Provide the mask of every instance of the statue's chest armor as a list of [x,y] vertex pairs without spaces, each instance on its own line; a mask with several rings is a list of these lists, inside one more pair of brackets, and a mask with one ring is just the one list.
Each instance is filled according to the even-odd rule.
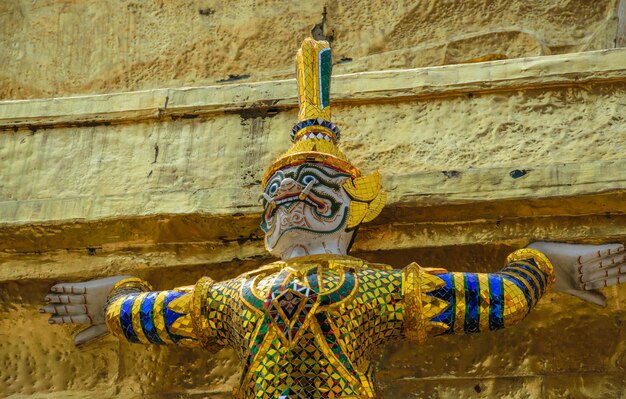
[[355,258],[342,259],[310,258],[305,263],[285,262],[270,265],[247,276],[242,284],[240,297],[248,310],[256,315],[253,322],[244,321],[242,336],[247,338],[242,377],[243,397],[254,397],[261,390],[268,393],[267,397],[314,397],[318,394],[332,392],[335,397],[374,397],[371,381],[371,368],[367,359],[371,346],[383,341],[394,332],[387,328],[390,324],[381,314],[394,314],[392,309],[386,312],[378,297],[385,298],[399,295],[401,278],[386,268],[372,267]]
[[317,328],[328,310],[335,309],[353,298],[358,288],[354,269],[346,268],[328,268],[320,266],[312,266],[298,269],[286,268],[277,273],[266,276],[260,275],[250,279],[244,283],[242,294],[245,301],[251,306],[265,315],[265,319],[279,330],[284,340],[292,344],[300,337],[303,330]]

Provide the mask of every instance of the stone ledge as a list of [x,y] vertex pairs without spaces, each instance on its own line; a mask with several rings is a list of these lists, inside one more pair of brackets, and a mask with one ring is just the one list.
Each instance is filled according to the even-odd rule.
[[[383,176],[383,186],[389,194],[388,206],[393,207],[398,205],[415,207],[442,206],[484,201],[518,200],[523,201],[531,199],[579,196],[626,190],[626,159],[611,161],[601,161],[571,164],[557,164],[525,169],[499,168],[471,169],[456,171],[430,172]],[[175,214],[199,214],[217,217],[231,217],[239,215],[260,215],[261,209],[258,203],[259,187],[255,185],[241,188],[215,188],[180,190],[148,190],[110,195],[88,195],[57,198],[42,198],[0,201],[0,223],[4,225],[28,223],[32,224],[78,220],[86,221],[113,218],[133,218],[163,214],[172,214],[172,203],[177,204]],[[50,219],[50,209],[63,209],[63,220]]]
[[[517,90],[527,88],[557,86],[626,80],[626,48],[621,48],[562,55],[545,56],[424,68],[359,73],[334,76],[333,81],[333,104],[347,104],[398,101],[410,98],[447,97],[459,94]],[[294,79],[276,81],[216,86],[162,89],[120,93],[33,100],[0,101],[0,130],[24,128],[34,130],[59,126],[87,126],[155,119],[192,117],[203,114],[235,112],[249,109],[270,112],[274,109],[290,109],[298,106]]]
[[457,170],[407,175],[392,175],[387,177],[385,182],[390,191],[391,203],[428,205],[437,204],[449,204],[490,200],[543,198],[565,196],[575,196],[626,189],[626,159],[621,160],[549,165],[536,168],[531,167],[518,169],[502,167],[498,168]]

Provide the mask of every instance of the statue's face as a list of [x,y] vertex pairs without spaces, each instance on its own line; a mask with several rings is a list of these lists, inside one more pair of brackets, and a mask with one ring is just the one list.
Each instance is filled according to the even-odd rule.
[[275,255],[280,255],[287,249],[296,245],[304,246],[318,242],[332,240],[334,235],[340,241],[348,241],[352,234],[345,231],[351,199],[341,186],[350,176],[328,167],[314,163],[306,163],[301,165],[285,168],[278,171],[269,179],[264,191],[263,198],[264,211],[261,227],[266,234],[265,243],[268,250]]

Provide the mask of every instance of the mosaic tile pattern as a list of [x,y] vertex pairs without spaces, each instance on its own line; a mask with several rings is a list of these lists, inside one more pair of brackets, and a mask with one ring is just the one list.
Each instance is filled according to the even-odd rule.
[[347,225],[348,228],[353,228],[364,222],[369,222],[379,215],[383,208],[386,202],[387,194],[382,189],[382,179],[379,172],[375,172],[369,175],[346,180],[342,187],[347,192],[351,199],[350,206],[350,213]]
[[508,258],[506,267],[498,273],[488,274],[466,273],[444,273],[435,275],[445,283],[426,295],[451,304],[445,310],[429,320],[445,327],[441,334],[451,334],[474,333],[497,330],[513,325],[525,317],[532,309],[549,286],[553,283],[554,275],[551,264],[540,252],[527,249],[517,251]]
[[116,292],[128,292],[128,288],[121,284],[112,294],[105,315],[105,321],[110,331],[115,335],[132,343],[153,344],[163,345],[168,344],[178,344],[191,347],[199,346],[199,342],[195,334],[191,314],[190,298],[192,294],[178,291],[142,292],[140,287],[132,288],[138,292],[120,295]]
[[[303,120],[294,125],[291,132],[291,141],[294,142],[305,138],[300,135],[310,132],[316,132],[320,131],[327,135],[328,137],[327,141],[332,141],[337,142],[340,138],[340,132],[338,127],[333,123],[327,120],[320,118],[313,118],[309,119]],[[307,138],[315,138],[310,136]]]
[[328,43],[323,41],[316,41],[312,39],[305,39],[296,56],[299,99],[300,108],[299,117],[300,121],[312,118],[318,118],[330,121],[331,117],[329,96],[330,90],[331,64],[331,50]]
[[[227,346],[235,348],[241,360],[243,371],[240,387],[235,396],[241,398],[372,398],[376,395],[368,356],[391,341],[404,338],[421,340],[434,335],[475,333],[508,327],[526,316],[553,281],[552,266],[541,253],[531,250],[520,250],[513,254],[502,272],[489,274],[449,273],[443,269],[425,269],[413,264],[402,270],[396,270],[384,265],[368,264],[356,258],[330,255],[299,258],[295,261],[277,262],[228,281],[216,283],[206,278],[198,282],[192,292],[169,291],[126,294],[111,301],[107,311],[107,325],[114,334],[130,342],[141,343],[199,345],[212,349]],[[197,295],[200,312],[194,313],[191,299]],[[187,315],[202,318],[191,323],[185,323]],[[209,331],[195,331],[200,324]]]
[[257,397],[322,398],[347,397],[374,397],[366,353],[370,353],[381,343],[402,335],[401,287],[402,283],[401,271],[384,268],[372,268],[357,259],[346,257],[309,257],[304,263],[277,262],[275,271],[269,270],[242,283],[241,298],[249,307],[265,314],[255,321],[261,325],[257,339],[252,340],[239,394],[243,398]]

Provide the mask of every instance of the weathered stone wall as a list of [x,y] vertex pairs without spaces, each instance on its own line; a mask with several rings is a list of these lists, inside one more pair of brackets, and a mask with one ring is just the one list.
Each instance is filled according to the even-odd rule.
[[[249,82],[293,76],[293,52],[316,25],[315,33],[332,39],[337,73],[441,65],[481,59],[498,59],[593,50],[615,47],[618,24],[618,0],[557,0],[529,2],[525,0],[403,1],[377,1],[365,2],[354,0],[331,2],[244,0],[232,1],[209,0],[111,1],[3,0],[0,4],[0,54],[12,62],[4,62],[0,74],[0,98],[35,98],[168,87],[211,85],[230,79],[244,78]],[[328,14],[321,24],[324,6]]]
[[[79,350],[72,346],[72,328],[47,325],[47,317],[37,313],[44,295],[54,282],[129,273],[148,279],[159,290],[192,283],[205,274],[222,281],[270,261],[263,248],[259,223],[259,181],[267,164],[288,146],[288,132],[297,115],[295,81],[263,79],[292,78],[294,49],[322,18],[322,4],[275,2],[89,2],[8,1],[0,3],[0,50],[10,60],[0,71],[0,97],[16,99],[53,96],[64,98],[0,102],[0,396],[39,398],[83,397],[228,398],[237,381],[237,359],[229,349],[210,356],[197,350],[134,346],[109,338]],[[508,253],[538,238],[578,242],[626,242],[626,49],[612,49],[619,38],[621,1],[576,1],[538,2],[329,2],[322,34],[334,36],[335,75],[333,82],[334,119],[342,129],[342,149],[364,171],[381,170],[390,202],[380,217],[360,230],[353,255],[401,268],[412,261],[462,271],[496,271]],[[421,348],[408,343],[393,344],[376,356],[382,398],[589,398],[626,397],[626,286],[604,289],[609,305],[603,309],[562,294],[550,293],[518,328],[479,336],[434,339]],[[244,80],[203,87],[165,89],[169,87],[215,84],[231,75],[251,75]],[[495,61],[414,69],[407,68],[479,61]],[[114,91],[152,89],[116,95]],[[107,93],[80,97],[64,96],[87,93]]]

